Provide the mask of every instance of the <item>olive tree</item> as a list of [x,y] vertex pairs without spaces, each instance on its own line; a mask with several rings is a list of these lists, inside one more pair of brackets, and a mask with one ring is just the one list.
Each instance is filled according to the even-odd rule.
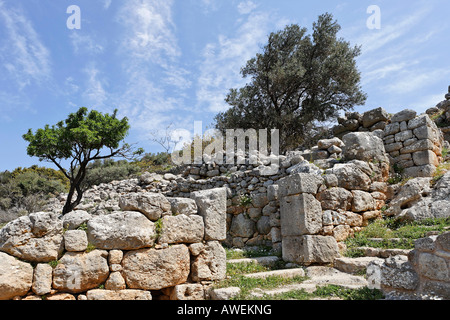
[[[116,157],[122,157],[129,158],[136,154],[144,152],[141,148],[133,152],[132,148],[128,143],[121,143],[127,135],[130,127],[127,118],[120,119],[116,118],[117,108],[112,115],[102,113],[82,107],[76,112],[69,115],[67,119],[51,126],[47,125],[42,129],[38,129],[34,134],[31,128],[23,137],[29,143],[27,150],[27,155],[39,157],[39,161],[46,161],[54,163],[70,182],[70,186],[66,202],[63,209],[63,214],[70,212],[81,202],[84,190],[82,183],[86,176],[89,162],[99,160]],[[63,162],[68,162],[68,168],[64,168]],[[76,199],[74,197],[76,191]]]

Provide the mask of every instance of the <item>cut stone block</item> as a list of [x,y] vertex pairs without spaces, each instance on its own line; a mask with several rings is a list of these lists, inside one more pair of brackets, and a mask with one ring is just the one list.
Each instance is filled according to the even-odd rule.
[[314,234],[318,232],[322,226],[322,210],[320,202],[313,196],[310,194],[299,194],[301,195],[296,195],[284,197],[281,201],[280,206],[281,230],[282,236],[298,236],[308,234]]
[[280,197],[291,195],[303,193],[307,193],[316,194],[320,186],[323,182],[323,178],[319,176],[314,174],[302,173],[297,173],[284,178],[279,180],[279,190],[278,192]]
[[310,235],[306,235],[304,236],[296,236],[284,237],[282,243],[282,256],[284,261],[306,264],[317,263],[328,263],[334,261],[335,258],[340,256],[336,239],[330,236]]

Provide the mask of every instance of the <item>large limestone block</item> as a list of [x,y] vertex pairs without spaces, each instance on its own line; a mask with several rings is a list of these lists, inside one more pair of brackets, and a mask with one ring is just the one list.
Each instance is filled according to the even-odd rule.
[[18,258],[32,262],[47,262],[55,260],[61,255],[64,249],[63,232],[63,226],[62,221],[56,213],[51,213],[39,212],[37,213],[32,213],[28,216],[24,216],[12,221],[0,230],[0,251],[6,252]]
[[363,161],[384,160],[385,158],[385,149],[384,144],[382,139],[371,133],[367,132],[353,132],[343,136],[344,147],[343,148],[343,157],[347,160],[359,160]]
[[306,235],[304,236],[294,236],[284,237],[282,243],[282,256],[284,261],[306,264],[317,263],[328,263],[334,261],[334,259],[340,255],[336,239],[330,236],[310,235]]
[[189,243],[202,242],[204,235],[204,224],[202,216],[194,215],[188,216],[183,214],[175,216],[166,216],[162,218],[162,225],[159,239],[158,240],[159,243],[167,243],[171,244],[176,243]]
[[127,193],[129,194],[122,195],[119,199],[119,205],[122,210],[127,211],[137,211],[143,213],[149,220],[155,221],[162,217],[163,215],[171,213],[171,205],[164,195],[157,193]]
[[226,223],[227,195],[226,188],[217,188],[215,189],[205,190],[193,192],[191,194],[191,198],[194,199],[199,210],[199,215],[203,217],[205,228],[205,240],[216,240],[221,241],[226,239]]
[[128,250],[133,250],[153,246],[156,235],[154,223],[149,220],[142,214],[138,212],[128,212],[115,212],[108,215],[98,216],[91,219],[87,224],[88,230],[87,230],[89,242],[93,244],[96,248],[109,250],[113,249]]
[[393,123],[397,122],[408,121],[415,118],[417,114],[417,112],[413,110],[409,109],[405,109],[397,113],[392,116],[391,121]]
[[109,273],[109,268],[107,260],[108,256],[108,252],[104,250],[94,250],[88,253],[70,252],[66,252],[59,262],[57,266],[53,271],[53,288],[62,291],[73,293],[79,293],[97,287],[108,279]]
[[151,292],[147,291],[139,290],[128,289],[122,290],[114,290],[94,289],[88,291],[86,295],[88,300],[152,300]]
[[5,253],[0,252],[0,300],[8,300],[13,298],[16,296],[22,296],[26,294],[30,289],[32,285],[33,277],[33,270],[32,266],[28,263],[23,262]]
[[318,195],[318,199],[320,202],[323,210],[335,210],[339,209],[346,210],[350,210],[352,205],[353,196],[351,192],[343,188],[337,187],[333,187],[323,191]]
[[240,214],[234,217],[233,217],[231,225],[230,230],[231,235],[238,237],[248,238],[252,237],[256,230],[256,225],[254,221],[250,219],[244,214]]
[[190,256],[188,247],[184,245],[176,245],[163,249],[143,249],[127,252],[124,256],[122,263],[123,269],[122,273],[128,287],[132,289],[153,290],[159,290],[164,288],[171,287],[186,282],[190,271]]
[[40,263],[35,267],[34,272],[33,278],[32,291],[37,295],[42,295],[50,293],[52,288],[52,280],[53,268],[49,264],[45,263]]
[[369,111],[364,112],[362,116],[362,120],[364,128],[368,128],[375,124],[376,123],[381,121],[385,121],[389,120],[389,116],[388,112],[384,109],[380,107]]
[[218,241],[209,241],[203,247],[203,249],[199,255],[195,257],[192,263],[192,270],[191,274],[193,281],[197,282],[207,280],[220,280],[225,279],[226,275],[226,254],[225,250],[222,246]]
[[370,193],[364,191],[358,190],[353,190],[352,192],[353,196],[352,211],[355,212],[360,212],[371,211],[376,209],[376,202]]
[[296,194],[305,193],[316,194],[319,188],[323,183],[323,178],[319,176],[314,174],[304,173],[296,173],[281,179],[280,179],[278,183],[279,189],[278,193],[279,197],[287,196]]
[[344,188],[348,190],[360,190],[369,191],[371,184],[371,178],[373,172],[367,163],[359,160],[354,160],[347,163],[341,164],[337,164],[331,169],[327,169],[325,173],[328,174],[334,174],[337,178],[338,182],[338,186]]
[[314,234],[318,232],[322,226],[322,210],[320,202],[311,194],[304,193],[304,194],[288,196],[281,199],[280,204],[281,232],[283,236],[298,236],[308,234]]
[[167,198],[171,205],[171,209],[173,214],[176,215],[182,214],[189,215],[196,215],[198,210],[195,200],[187,198],[181,198],[175,197],[177,198]]
[[415,152],[412,157],[415,165],[418,166],[427,165],[431,165],[438,166],[439,164],[439,160],[435,153],[432,151],[428,150],[424,150],[424,151]]

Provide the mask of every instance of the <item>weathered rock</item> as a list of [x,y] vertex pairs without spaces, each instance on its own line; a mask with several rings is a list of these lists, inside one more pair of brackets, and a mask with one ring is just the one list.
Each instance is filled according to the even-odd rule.
[[94,250],[88,253],[70,252],[66,252],[59,262],[53,273],[53,288],[62,291],[73,293],[80,293],[96,287],[105,282],[109,275],[109,268],[107,260],[108,256],[108,252],[103,250]]
[[211,290],[211,291],[210,295],[212,300],[229,300],[234,297],[240,294],[241,290],[239,287],[229,287],[227,288],[219,288]]
[[33,277],[33,270],[32,266],[28,263],[22,262],[11,256],[5,253],[0,252],[0,300],[8,300],[13,298],[16,296],[21,296],[26,294],[30,289],[32,285]]
[[380,107],[363,113],[362,118],[362,120],[364,128],[368,128],[376,123],[380,121],[385,121],[389,120],[389,114],[384,109]]
[[439,160],[435,153],[429,150],[425,150],[423,151],[415,152],[412,157],[415,165],[417,166],[428,165],[432,164],[430,165],[438,166],[439,164]]
[[376,206],[376,203],[370,193],[364,191],[358,190],[353,190],[352,192],[353,196],[352,211],[355,212],[362,212],[375,210]]
[[376,160],[385,161],[385,150],[383,140],[371,133],[367,132],[353,132],[343,136],[343,141],[345,145],[343,148],[343,157],[348,160],[354,160],[371,161]]
[[336,239],[330,236],[308,235],[303,236],[292,236],[284,237],[282,243],[282,252],[283,260],[293,262],[306,264],[317,263],[327,263],[332,262],[335,258],[339,256],[339,250],[337,244]]
[[216,189],[204,190],[191,193],[191,198],[194,199],[197,205],[199,215],[203,217],[205,228],[205,240],[216,240],[221,241],[226,239],[226,223],[227,195],[226,188],[218,188]]
[[233,218],[232,223],[230,229],[230,233],[235,236],[247,238],[252,237],[255,232],[256,228],[256,226],[255,222],[248,218],[243,214],[239,214]]
[[188,216],[183,214],[175,216],[166,216],[161,219],[162,225],[159,238],[157,243],[166,243],[170,244],[177,243],[189,243],[202,242],[204,235],[204,226],[203,217],[196,215],[192,215]]
[[68,230],[72,230],[76,229],[81,225],[86,222],[92,217],[88,212],[81,210],[74,210],[64,215],[62,219],[63,219],[63,227]]
[[374,261],[378,261],[383,262],[384,260],[380,258],[374,257],[363,257],[353,258],[343,257],[339,257],[334,260],[334,267],[339,270],[348,273],[357,273],[365,270],[370,263]]
[[156,235],[154,223],[149,220],[142,214],[138,212],[115,212],[111,214],[92,218],[88,223],[88,230],[87,230],[89,242],[93,244],[97,248],[110,250],[110,249],[133,250],[146,247],[150,247],[154,244]]
[[196,300],[196,301],[205,299],[205,292],[204,288],[202,284],[194,283],[187,283],[183,284],[177,285],[171,288],[163,289],[164,293],[169,296],[170,300],[184,300],[182,301],[191,300]]
[[40,263],[35,267],[33,277],[32,291],[37,295],[41,296],[50,293],[52,289],[52,279],[53,269],[49,264],[45,263]]
[[343,188],[337,187],[334,187],[327,189],[318,194],[317,198],[320,202],[323,210],[338,210],[336,209],[350,210],[352,205],[353,196],[351,192]]
[[114,290],[95,289],[87,291],[87,296],[87,300],[152,300],[151,292],[147,291],[130,289],[113,291]]
[[163,288],[170,287],[186,282],[190,271],[190,258],[188,246],[183,245],[175,245],[164,249],[157,250],[155,249],[143,249],[132,251],[128,251],[125,255],[122,262],[123,269],[122,273],[128,287],[133,289],[152,290],[159,290]]
[[350,190],[362,190],[367,191],[370,189],[371,181],[370,176],[372,175],[372,171],[366,162],[363,162],[358,160],[354,160],[344,164],[337,164],[331,169],[326,169],[326,174],[333,174],[337,177],[338,181],[338,186]]
[[195,200],[187,198],[180,198],[174,197],[176,198],[167,198],[171,205],[171,209],[173,214],[176,215],[180,214],[191,215],[196,215],[198,209]]
[[279,189],[279,193],[278,191],[280,197],[297,194],[304,193],[316,194],[319,188],[323,183],[323,178],[319,176],[313,174],[303,173],[296,173],[284,178],[280,179],[278,183]]
[[318,141],[317,145],[319,148],[320,149],[326,150],[333,146],[340,147],[342,147],[344,144],[342,140],[336,137],[335,138],[327,139],[323,139]]
[[126,285],[125,281],[123,277],[119,271],[114,271],[116,272],[111,272],[108,279],[105,284],[105,289],[110,290],[121,290],[126,289]]
[[405,109],[393,115],[391,119],[391,122],[397,122],[408,121],[415,118],[417,114],[416,111],[408,109]]
[[191,274],[193,281],[197,282],[207,280],[221,280],[225,278],[226,274],[226,254],[225,250],[222,246],[218,241],[208,241],[202,251],[198,256],[196,256],[192,263],[192,267]]
[[52,213],[39,212],[37,213],[32,213],[28,216],[24,216],[12,221],[0,230],[0,250],[8,253],[18,258],[32,262],[48,262],[53,260],[57,260],[62,253],[64,249],[62,220],[58,219],[58,214]]
[[88,240],[86,232],[82,230],[69,230],[64,233],[64,239],[65,247],[66,251],[71,251],[75,252],[80,251],[84,251],[87,249],[88,245]]
[[283,236],[298,236],[308,234],[314,234],[318,232],[322,225],[322,209],[319,201],[311,194],[303,193],[305,194],[286,196],[281,199],[280,204],[281,232]]
[[172,208],[170,203],[162,194],[156,193],[129,193],[124,195],[119,198],[119,205],[122,210],[127,211],[137,211],[143,213],[149,220],[155,221],[162,217],[163,215],[170,214]]

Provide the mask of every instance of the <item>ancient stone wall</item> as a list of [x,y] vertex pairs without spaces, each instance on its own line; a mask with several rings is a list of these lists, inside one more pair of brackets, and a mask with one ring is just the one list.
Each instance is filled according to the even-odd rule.
[[160,194],[146,192],[124,193],[119,198],[119,205],[122,211],[115,211],[102,215],[92,215],[84,211],[74,211],[64,216],[49,212],[33,213],[10,222],[0,232],[0,299],[51,300],[141,300],[162,299],[170,300],[191,299],[199,300],[207,298],[208,288],[214,281],[224,279],[226,274],[226,253],[220,242],[226,238],[226,189],[212,189],[192,193],[192,199],[167,198]]
[[415,249],[410,252],[408,256],[396,256],[389,258],[384,261],[375,261],[370,264],[367,269],[368,279],[371,287],[381,289],[388,295],[402,299],[450,299],[450,231],[437,236],[431,236],[416,240],[415,245]]

